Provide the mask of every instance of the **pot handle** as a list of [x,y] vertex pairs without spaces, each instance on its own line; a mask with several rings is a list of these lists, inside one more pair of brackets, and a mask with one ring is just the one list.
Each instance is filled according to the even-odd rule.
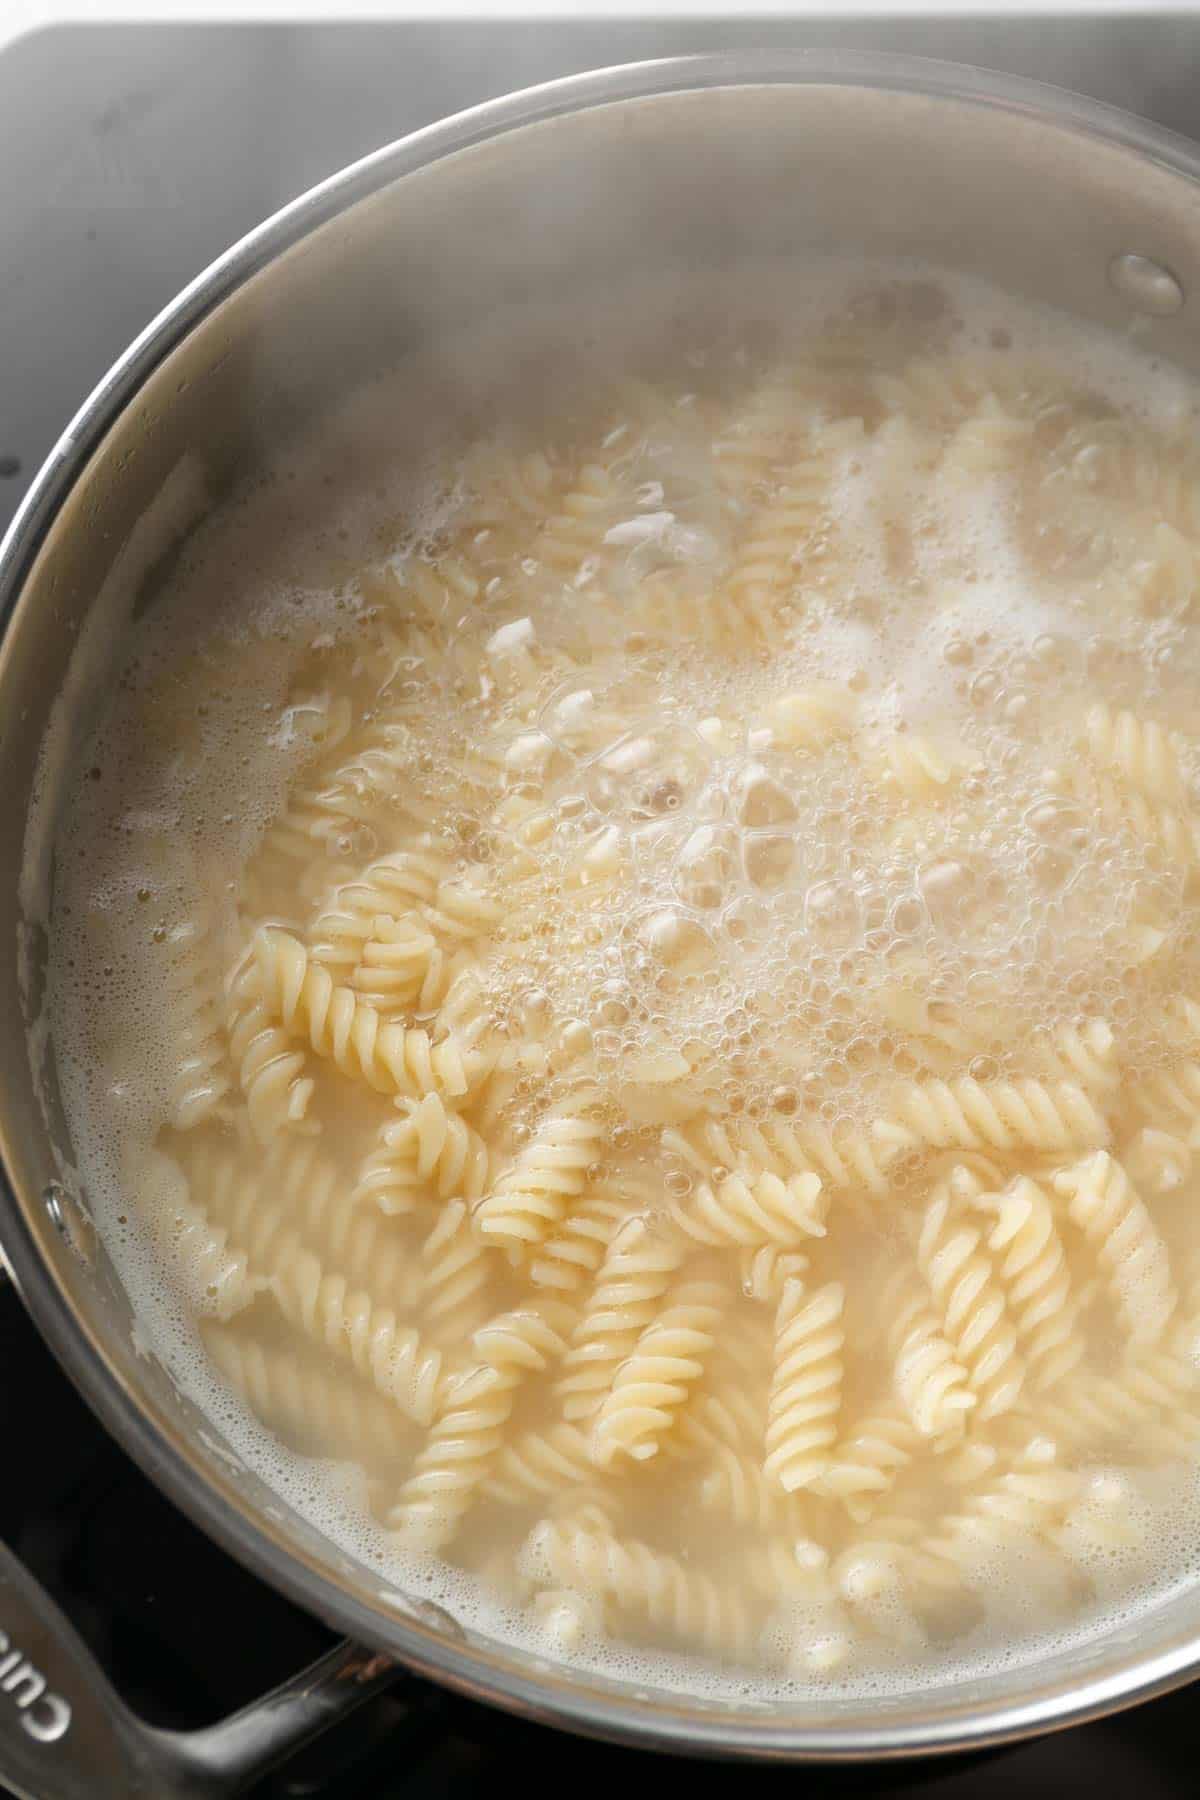
[[[290,1681],[218,1724],[189,1734],[159,1730],[141,1723],[118,1697],[73,1627],[15,1556],[0,1541],[0,1782],[30,1800],[215,1800],[236,1794],[286,1756],[405,1674],[391,1658],[342,1642]],[[424,1683],[412,1682],[418,1696],[429,1692]]]

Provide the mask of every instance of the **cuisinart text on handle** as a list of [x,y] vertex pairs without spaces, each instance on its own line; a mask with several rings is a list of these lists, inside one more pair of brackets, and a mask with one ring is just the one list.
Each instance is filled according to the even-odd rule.
[[71,1709],[67,1701],[47,1689],[47,1681],[12,1643],[6,1633],[0,1628],[0,1707],[7,1698],[18,1708],[21,1726],[30,1737],[42,1743],[52,1743],[62,1738],[70,1727]]

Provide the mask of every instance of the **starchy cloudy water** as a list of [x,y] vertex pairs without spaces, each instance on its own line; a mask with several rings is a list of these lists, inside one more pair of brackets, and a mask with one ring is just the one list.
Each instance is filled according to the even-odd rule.
[[640,1680],[744,1697],[893,1690],[997,1667],[1131,1613],[1194,1572],[1200,1249],[1192,1164],[1200,1095],[1195,581],[1200,524],[1195,390],[1126,346],[940,274],[830,266],[711,286],[702,304],[646,287],[580,313],[507,318],[438,367],[398,370],[196,532],[168,592],[130,634],[128,665],[58,828],[47,1019],[80,1179],[137,1307],[140,1335],[278,1492],[402,1591],[436,1598],[470,1626]]

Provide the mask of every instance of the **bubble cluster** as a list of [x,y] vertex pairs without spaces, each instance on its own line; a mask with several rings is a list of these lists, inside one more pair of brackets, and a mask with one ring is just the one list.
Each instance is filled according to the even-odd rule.
[[[939,1070],[971,1029],[979,1067],[998,1077],[1027,1066],[1031,1044],[1081,1016],[1118,1017],[1139,1066],[1151,1067],[1163,1048],[1152,1040],[1159,971],[1131,969],[1131,949],[1150,918],[1180,919],[1180,871],[1157,867],[1122,821],[1097,831],[1095,775],[1080,760],[1061,663],[1036,635],[1026,654],[995,633],[972,631],[971,676],[958,679],[929,739],[928,764],[951,773],[910,792],[903,776],[929,728],[898,716],[896,685],[872,680],[855,696],[854,725],[814,757],[777,742],[764,724],[772,693],[833,682],[847,674],[816,640],[780,645],[768,677],[755,662],[730,669],[682,645],[668,682],[627,652],[616,672],[593,667],[588,686],[557,693],[539,712],[536,733],[514,730],[503,761],[525,803],[514,840],[529,845],[536,868],[526,917],[520,882],[507,890],[508,919],[484,977],[499,1009],[513,986],[531,980],[546,1014],[614,1069],[655,1041],[701,1045],[704,1066],[726,1073],[751,1043],[754,1069],[723,1092],[754,1113],[769,1109],[775,1089],[803,1080],[848,1119],[863,1119],[876,1099],[880,1061],[902,1075]],[[907,659],[933,661],[943,622],[884,613],[877,624],[880,642],[912,643]],[[1007,705],[1013,666],[1020,665],[1029,707],[1017,718]],[[622,705],[631,688],[643,702],[635,718]]]

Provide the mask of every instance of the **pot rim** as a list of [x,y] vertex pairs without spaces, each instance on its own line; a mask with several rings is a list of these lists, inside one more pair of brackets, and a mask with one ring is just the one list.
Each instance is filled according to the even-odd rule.
[[[954,1703],[954,1688],[918,1690],[927,1716],[907,1723],[881,1712],[852,1723],[816,1727],[756,1712],[690,1710],[687,1697],[663,1690],[659,1699],[545,1681],[495,1655],[454,1642],[438,1628],[378,1609],[353,1594],[278,1534],[195,1454],[191,1444],[162,1430],[112,1366],[63,1292],[8,1176],[0,1142],[0,1248],[39,1332],[105,1427],[174,1504],[239,1561],[301,1606],[442,1684],[530,1719],[645,1748],[783,1760],[860,1760],[982,1748],[1087,1721],[1168,1691],[1192,1677],[1200,1663],[1200,1628],[1150,1656],[1129,1651],[1102,1675],[1060,1681],[1023,1698]],[[0,544],[0,665],[25,584],[51,523],[94,452],[150,375],[190,332],[248,280],[317,228],[382,188],[459,151],[537,122],[610,104],[706,89],[751,86],[841,86],[899,92],[1021,114],[1116,145],[1200,185],[1200,145],[1113,107],[1053,86],[958,64],[886,53],[803,51],[722,52],[604,68],[534,86],[453,115],[372,152],[308,190],[249,232],[189,283],[140,333],[83,402],[46,458]]]

